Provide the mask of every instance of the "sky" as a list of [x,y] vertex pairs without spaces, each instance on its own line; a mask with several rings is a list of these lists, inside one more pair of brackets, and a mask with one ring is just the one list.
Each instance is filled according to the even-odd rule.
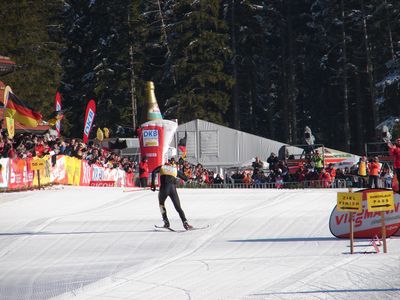
[[400,299],[400,236],[387,239],[387,253],[376,253],[369,240],[355,240],[354,254],[350,254],[349,240],[334,238],[329,229],[329,219],[337,200],[338,189],[280,190],[266,189],[178,189],[182,206],[190,223],[198,227],[210,225],[205,229],[185,232],[169,198],[166,203],[171,226],[179,232],[155,231],[154,224],[162,225],[156,191],[116,188],[54,186],[45,190],[0,194],[0,299],[88,299],[92,300],[129,299],[172,299],[176,300],[211,299]]

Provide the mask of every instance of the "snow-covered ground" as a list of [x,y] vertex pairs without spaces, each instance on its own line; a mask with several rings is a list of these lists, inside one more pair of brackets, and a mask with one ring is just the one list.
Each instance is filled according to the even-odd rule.
[[[150,191],[125,192],[123,188],[55,187],[53,189],[18,193],[0,194],[0,299],[89,299],[93,300],[128,299],[356,299],[400,299],[400,238],[388,238],[388,253],[372,254],[373,248],[367,240],[355,241],[355,254],[350,255],[349,240],[339,240],[332,236],[328,226],[330,214],[336,203],[336,190],[283,190],[237,189],[233,190],[179,189],[181,202],[189,221],[196,226],[210,225],[208,229],[186,232],[162,232],[154,230],[153,224],[162,224],[156,194]],[[181,223],[170,201],[166,202],[172,228],[182,229]]]

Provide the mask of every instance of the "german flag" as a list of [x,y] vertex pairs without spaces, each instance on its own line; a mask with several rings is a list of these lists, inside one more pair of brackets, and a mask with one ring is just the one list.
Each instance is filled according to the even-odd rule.
[[57,122],[58,121],[62,120],[64,116],[64,111],[62,110],[61,110],[53,112],[49,117],[49,120],[47,121],[50,126],[54,126]]
[[36,112],[21,100],[17,96],[11,92],[9,92],[8,97],[8,101],[7,103],[5,117],[9,117],[14,119],[23,125],[33,127],[37,127],[39,122],[42,120],[42,116],[40,113]]
[[184,159],[185,159],[187,154],[186,149],[187,136],[187,132],[185,130],[185,136],[179,140],[178,144],[178,148],[181,153],[181,157]]

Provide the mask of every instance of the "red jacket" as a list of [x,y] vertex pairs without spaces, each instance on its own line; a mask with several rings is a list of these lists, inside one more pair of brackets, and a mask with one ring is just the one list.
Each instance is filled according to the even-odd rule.
[[139,178],[148,178],[149,176],[149,172],[148,163],[143,161],[139,163]]
[[374,162],[369,163],[368,165],[369,175],[376,176],[378,176],[380,171],[380,166],[379,162],[374,161]]
[[389,151],[390,155],[394,157],[394,168],[400,168],[400,147],[395,146],[395,147],[389,149]]

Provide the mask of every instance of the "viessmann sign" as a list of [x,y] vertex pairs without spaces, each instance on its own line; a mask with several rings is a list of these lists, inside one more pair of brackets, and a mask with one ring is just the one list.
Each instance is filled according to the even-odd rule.
[[[370,211],[368,208],[368,194],[376,193],[378,191],[384,193],[388,190],[376,190],[368,189],[355,192],[358,193],[362,193],[362,211],[353,213],[354,227],[354,238],[372,238],[376,235],[381,236],[381,211]],[[329,224],[330,230],[333,235],[339,238],[349,238],[350,232],[349,225],[350,221],[349,217],[349,213],[342,211],[335,206],[335,207],[331,214]],[[389,237],[397,232],[400,228],[400,194],[394,194],[394,205],[389,208],[391,209],[384,212],[386,225],[387,237]]]

